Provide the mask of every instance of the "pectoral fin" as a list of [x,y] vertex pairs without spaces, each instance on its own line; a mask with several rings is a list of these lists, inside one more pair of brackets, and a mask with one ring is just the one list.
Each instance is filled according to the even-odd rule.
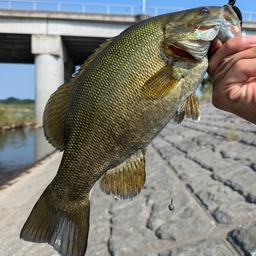
[[200,115],[199,101],[194,92],[192,95],[187,98],[180,108],[176,113],[173,118],[173,121],[177,123],[177,124],[181,124],[185,117],[193,120],[194,121],[200,121],[200,119],[201,113]]
[[157,99],[162,98],[170,93],[171,90],[177,85],[179,81],[172,77],[172,69],[171,65],[167,65],[162,68],[154,75],[143,85],[142,90],[145,96],[146,97],[152,99]]
[[112,194],[116,198],[120,199],[131,200],[138,194],[139,194],[145,183],[146,176],[145,169],[145,157],[146,151],[145,149],[133,155],[128,159],[116,167],[107,171],[102,177],[100,181],[100,189],[108,195]]

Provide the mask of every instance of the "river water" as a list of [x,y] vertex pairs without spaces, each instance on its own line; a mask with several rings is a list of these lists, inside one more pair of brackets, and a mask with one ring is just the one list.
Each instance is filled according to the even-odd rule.
[[13,131],[8,131],[3,134],[0,133],[0,186],[5,184],[14,178],[26,169],[31,166],[36,162],[54,151],[54,149],[45,139],[43,133],[43,129],[35,129],[32,127],[26,127],[26,128]]

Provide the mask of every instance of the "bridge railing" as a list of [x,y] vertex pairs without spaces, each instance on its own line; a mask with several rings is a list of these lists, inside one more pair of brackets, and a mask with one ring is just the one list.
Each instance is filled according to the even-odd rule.
[[242,12],[244,22],[245,21],[256,21],[256,12]]
[[[143,6],[123,5],[103,4],[99,4],[76,2],[40,1],[25,0],[0,0],[0,9],[22,10],[39,11],[48,11],[67,12],[90,13],[120,14],[133,15],[139,14],[143,13],[144,8],[146,14],[154,16],[157,15],[169,12],[173,12],[183,10],[179,8],[162,7],[152,6],[141,7]],[[256,21],[256,12],[243,12],[243,20],[248,21]]]
[[[120,14],[133,15],[142,13],[142,6],[109,4],[95,4],[91,3],[71,2],[44,1],[22,0],[0,0],[0,9],[22,10],[39,11],[49,11],[66,12],[95,13],[116,14]],[[178,8],[158,7],[151,7],[153,6],[145,8],[147,14],[152,15],[157,15],[168,12],[173,12],[182,10]]]

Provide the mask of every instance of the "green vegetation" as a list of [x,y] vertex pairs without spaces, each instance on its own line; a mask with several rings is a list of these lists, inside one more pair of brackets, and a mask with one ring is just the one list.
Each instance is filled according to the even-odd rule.
[[28,125],[34,125],[35,123],[34,108],[34,101],[32,100],[21,100],[14,98],[9,98],[5,100],[0,100],[0,128],[12,126],[13,127],[22,127]]
[[4,100],[0,100],[0,107],[6,107],[16,109],[34,109],[35,100],[26,99],[22,100],[12,97],[11,97]]
[[207,78],[204,78],[199,88],[200,90],[201,95],[199,96],[200,100],[211,101],[212,97],[212,85],[210,80],[209,77],[205,77]]

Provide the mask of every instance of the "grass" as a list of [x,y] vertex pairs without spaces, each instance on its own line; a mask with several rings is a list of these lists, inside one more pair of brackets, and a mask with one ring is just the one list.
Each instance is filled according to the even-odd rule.
[[34,108],[34,104],[30,103],[32,104],[18,104],[12,103],[14,104],[8,104],[0,103],[0,109],[4,109],[8,111],[16,111],[27,112],[31,112]]
[[28,125],[34,125],[35,123],[35,116],[33,112],[34,108],[34,104],[26,104],[22,105],[18,104],[5,104],[1,103],[0,106],[0,127],[9,126],[22,127]]

